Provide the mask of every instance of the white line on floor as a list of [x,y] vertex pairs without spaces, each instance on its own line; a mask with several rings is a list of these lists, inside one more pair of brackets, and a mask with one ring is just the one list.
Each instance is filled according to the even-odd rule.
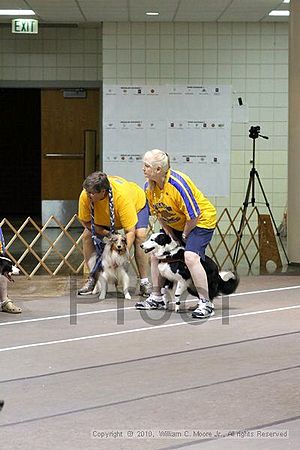
[[[104,333],[102,334],[84,336],[59,340],[42,342],[27,344],[11,347],[4,348],[0,348],[0,352],[4,352],[29,348],[53,345],[86,340],[104,338],[104,337],[115,336],[146,331],[150,331],[179,326],[195,323],[196,319],[187,322],[183,322],[146,327],[115,332]],[[227,319],[231,319],[239,317],[244,317],[254,315],[263,314],[300,308],[300,305],[296,305],[292,306],[279,308],[235,314],[226,316],[214,317],[208,319],[208,321],[217,321]]]
[[[0,323],[0,326],[14,325],[35,322],[63,319],[67,318],[71,318],[73,316],[70,314],[63,314],[65,315],[51,316],[43,317],[31,319],[26,319]],[[298,289],[300,288],[300,284],[295,286],[283,287],[279,288],[275,288],[263,290],[251,291],[232,294],[229,296],[230,298],[240,296],[259,294],[289,290]],[[100,314],[112,312],[116,312],[118,308],[113,308],[109,309],[99,310],[94,311],[90,311],[76,314],[75,317],[92,315],[96,314]],[[136,309],[133,305],[132,307],[126,307],[122,308],[122,311],[131,310]],[[187,303],[194,303],[197,301],[195,297],[194,299],[184,301]]]

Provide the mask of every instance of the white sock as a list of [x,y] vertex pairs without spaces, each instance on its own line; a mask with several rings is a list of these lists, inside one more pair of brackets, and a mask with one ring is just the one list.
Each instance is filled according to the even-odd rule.
[[140,279],[140,283],[141,285],[146,284],[149,282],[148,276],[147,278],[142,278]]
[[156,301],[162,301],[162,295],[158,294],[153,294],[152,292],[151,297],[152,299]]

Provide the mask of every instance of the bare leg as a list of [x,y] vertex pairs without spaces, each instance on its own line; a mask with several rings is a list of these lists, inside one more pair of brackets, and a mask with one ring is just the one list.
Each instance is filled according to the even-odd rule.
[[1,302],[6,301],[8,297],[7,296],[7,285],[8,281],[4,276],[0,275],[0,304],[1,306]]
[[0,312],[1,310],[8,313],[17,314],[22,312],[22,309],[14,304],[8,296],[7,288],[8,282],[7,278],[1,275],[0,276]]
[[95,248],[92,239],[92,235],[90,231],[86,229],[83,232],[83,247],[84,259],[87,266],[89,267],[89,261],[92,255],[95,254]]
[[163,279],[160,274],[158,268],[158,262],[159,262],[157,258],[153,256],[151,256],[151,273],[153,288],[153,294],[161,296],[161,289],[163,285]]
[[142,280],[142,278],[146,278],[148,277],[149,267],[149,258],[141,248],[140,246],[146,239],[147,229],[145,228],[140,228],[135,230],[134,254],[135,259],[140,277]]
[[[92,235],[90,231],[84,228],[82,241],[83,243],[83,249],[85,264],[89,270],[90,273],[95,266],[96,260],[96,253],[94,245],[92,238]],[[79,295],[88,295],[92,293],[95,294],[99,291],[101,291],[99,280],[95,280],[89,276],[86,282],[78,292]]]
[[185,258],[185,262],[190,272],[197,291],[200,298],[209,299],[208,292],[208,285],[206,273],[201,263],[199,255],[195,253],[187,250],[184,254]]
[[135,303],[136,309],[156,309],[160,308],[167,309],[167,303],[165,297],[162,293],[163,280],[159,272],[158,267],[158,261],[157,257],[151,256],[151,264],[152,286],[152,290],[149,294],[148,298],[144,301]]

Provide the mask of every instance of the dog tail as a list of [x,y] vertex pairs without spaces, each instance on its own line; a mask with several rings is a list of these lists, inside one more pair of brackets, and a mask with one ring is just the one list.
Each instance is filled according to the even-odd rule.
[[221,272],[219,273],[218,282],[218,292],[226,295],[229,295],[236,291],[237,288],[239,284],[240,279],[236,272],[233,272],[229,271],[227,272]]

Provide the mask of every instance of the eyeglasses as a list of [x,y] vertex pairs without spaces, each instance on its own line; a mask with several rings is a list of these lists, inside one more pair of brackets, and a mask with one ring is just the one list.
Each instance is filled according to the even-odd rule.
[[100,193],[97,191],[90,191],[86,190],[87,195],[95,195]]

